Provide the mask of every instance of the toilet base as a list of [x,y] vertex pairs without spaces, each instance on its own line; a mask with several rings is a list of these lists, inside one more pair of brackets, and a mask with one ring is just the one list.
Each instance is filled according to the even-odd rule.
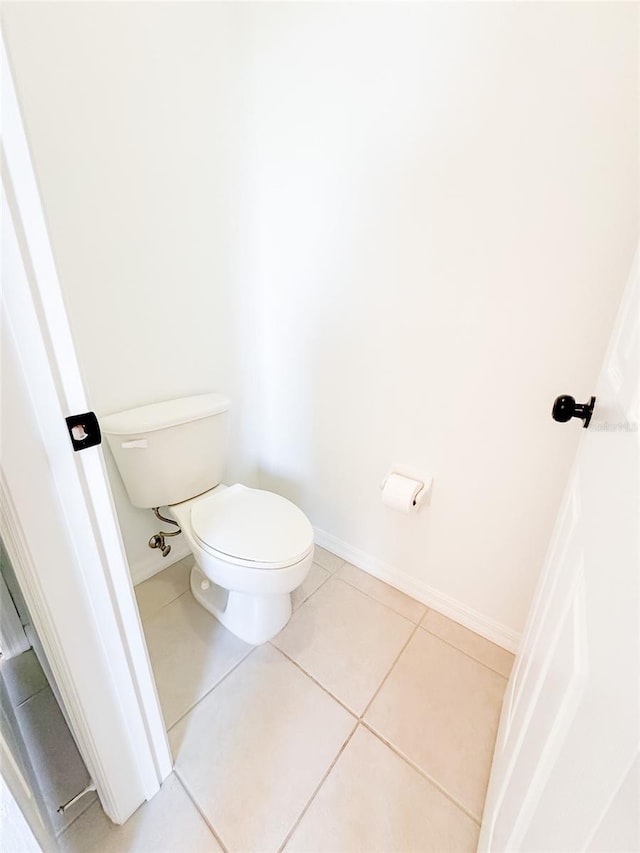
[[[190,580],[191,590],[195,599],[223,625],[235,635],[249,644],[258,645],[266,642],[282,630],[289,620],[292,612],[290,593],[279,594],[270,596],[261,596],[226,590],[214,583],[194,565],[191,571]],[[209,585],[203,590],[203,584]]]

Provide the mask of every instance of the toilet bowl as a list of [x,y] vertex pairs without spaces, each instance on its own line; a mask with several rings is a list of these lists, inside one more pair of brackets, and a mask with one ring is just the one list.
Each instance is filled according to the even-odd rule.
[[195,558],[191,573],[191,590],[196,600],[234,634],[249,643],[260,644],[272,638],[287,624],[291,614],[291,594],[306,578],[313,560],[313,530],[305,515],[291,502],[276,494],[236,484],[229,487],[221,485],[197,497],[168,508],[182,530]]
[[[288,500],[273,493],[236,484],[228,487],[221,484],[226,452],[227,419],[231,401],[219,394],[205,394],[155,403],[100,418],[102,426],[131,503],[136,507],[154,509],[159,518],[158,507],[168,506],[196,559],[191,574],[191,589],[196,600],[237,636],[251,644],[265,643],[285,626],[291,614],[291,592],[305,580],[313,560],[313,530],[304,513]],[[163,537],[178,533],[161,532],[149,540],[150,548],[162,547],[163,557],[171,551]]]

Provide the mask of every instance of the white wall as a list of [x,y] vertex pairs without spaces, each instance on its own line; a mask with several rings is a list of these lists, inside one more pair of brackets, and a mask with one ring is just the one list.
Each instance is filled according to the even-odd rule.
[[[8,4],[4,8],[5,30],[66,298],[91,400],[99,413],[215,387],[236,400],[233,463],[229,476],[276,489],[300,503],[328,544],[506,643],[521,629],[580,431],[577,423],[560,427],[550,419],[551,402],[561,391],[589,397],[631,258],[638,213],[637,8],[631,4]],[[432,505],[414,517],[399,516],[381,507],[378,485],[392,460],[435,475]],[[140,565],[154,524],[117,497],[130,561]]]
[[[298,500],[337,551],[445,607],[445,595],[485,617],[485,628],[521,630],[580,431],[577,422],[561,427],[550,418],[551,403],[559,392],[589,398],[632,256],[638,212],[637,6],[613,4],[381,4],[269,4],[254,13],[252,116],[260,148],[254,164],[254,203],[260,207],[256,266],[264,293],[265,426],[261,457],[262,483]],[[378,486],[393,460],[435,476],[432,506],[415,517],[402,517],[382,507]]]
[[[64,295],[90,401],[98,415],[175,397],[215,390],[233,397],[231,477],[256,483],[257,447],[249,436],[255,422],[245,409],[250,366],[244,357],[246,335],[251,335],[251,316],[244,308],[251,291],[243,286],[242,250],[243,221],[240,140],[244,138],[242,101],[246,75],[231,8],[206,4],[62,3],[4,4],[4,28]],[[162,563],[159,553],[148,550],[147,539],[161,526],[151,513],[131,507],[109,452],[105,448],[128,557],[138,578]],[[175,539],[174,554],[184,556],[180,539]]]

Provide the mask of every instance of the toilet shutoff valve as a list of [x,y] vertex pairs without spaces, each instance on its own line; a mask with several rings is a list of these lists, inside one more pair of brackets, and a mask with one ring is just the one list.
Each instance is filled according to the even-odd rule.
[[161,549],[162,555],[164,557],[168,556],[171,550],[171,545],[165,544],[165,535],[160,531],[159,533],[152,536],[149,540],[148,544],[151,549]]
[[165,538],[178,535],[182,532],[176,521],[161,515],[158,507],[154,507],[153,511],[157,518],[161,520],[177,527],[177,530],[172,532],[160,531],[149,539],[148,544],[149,548],[154,549],[160,549],[163,557],[167,557],[171,550],[171,545],[165,543]]

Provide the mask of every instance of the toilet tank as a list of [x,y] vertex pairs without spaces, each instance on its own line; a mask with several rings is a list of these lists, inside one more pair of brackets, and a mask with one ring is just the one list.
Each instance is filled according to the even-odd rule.
[[226,453],[227,424],[230,401],[220,394],[205,394],[157,403],[113,414],[100,419],[101,428],[107,439],[132,504],[141,509],[175,504],[196,496],[218,485],[221,481]]

